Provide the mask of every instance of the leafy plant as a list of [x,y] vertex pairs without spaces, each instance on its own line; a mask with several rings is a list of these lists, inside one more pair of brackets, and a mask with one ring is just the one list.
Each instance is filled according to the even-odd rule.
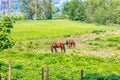
[[6,16],[1,20],[0,25],[0,50],[1,50],[5,49],[10,48],[14,45],[12,37],[10,36],[11,30],[12,27],[13,29],[13,22],[10,17]]

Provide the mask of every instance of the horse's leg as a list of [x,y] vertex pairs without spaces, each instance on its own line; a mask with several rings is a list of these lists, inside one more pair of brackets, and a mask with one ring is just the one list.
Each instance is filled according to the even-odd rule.
[[70,47],[72,47],[72,43],[70,43]]
[[66,41],[66,45],[68,46],[68,41]]
[[65,46],[63,48],[65,54],[66,51]]
[[57,49],[55,47],[55,51],[57,54]]
[[71,48],[73,45],[73,43],[71,43]]
[[61,46],[61,54],[63,49]]
[[53,52],[53,47],[51,47],[51,52]]
[[69,44],[69,49],[70,47],[70,42]]
[[73,43],[73,47],[75,47],[75,43]]

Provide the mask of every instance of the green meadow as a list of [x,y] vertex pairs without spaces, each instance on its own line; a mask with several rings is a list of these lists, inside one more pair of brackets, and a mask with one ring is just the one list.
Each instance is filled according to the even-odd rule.
[[81,22],[77,21],[63,20],[42,20],[40,21],[20,21],[15,23],[14,26],[13,30],[12,35],[15,39],[16,40],[31,40],[44,39],[55,38],[60,37],[58,38],[67,37],[76,36],[78,35],[90,33],[96,30],[98,30],[98,32],[101,31],[112,30],[119,29],[119,27],[111,26],[112,27],[108,26],[104,26],[98,25],[98,26],[94,24],[88,24]]
[[[120,80],[120,31],[120,27],[118,26],[108,26],[92,24],[85,23],[77,21],[63,20],[43,20],[39,21],[18,21],[14,23],[14,27],[11,34],[12,37],[16,43],[11,49],[7,49],[5,50],[0,52],[0,62],[1,70],[0,72],[4,80],[8,75],[8,60],[11,59],[12,63],[12,80],[41,80],[41,68],[43,67],[45,68],[47,64],[49,67],[49,80],[79,80],[80,78],[80,70],[84,69],[85,73],[85,80]],[[51,53],[50,48],[51,44],[54,42],[60,41],[65,42],[66,38],[73,38],[76,42],[76,47],[74,48],[69,48],[66,46],[67,53]],[[57,50],[60,51],[60,49]]]

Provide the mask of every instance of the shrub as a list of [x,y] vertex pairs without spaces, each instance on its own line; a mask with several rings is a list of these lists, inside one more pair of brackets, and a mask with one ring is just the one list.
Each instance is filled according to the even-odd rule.
[[66,34],[66,35],[63,36],[65,37],[71,37],[71,35],[70,34]]
[[93,73],[88,73],[87,75],[86,73],[85,80],[120,80],[120,76],[113,74],[107,76],[101,75],[103,74]]
[[10,37],[11,29],[12,27],[13,29],[13,22],[10,17],[6,16],[1,20],[0,25],[0,50],[7,49],[7,48],[11,48],[14,44],[12,40],[13,40],[11,36]]
[[105,80],[120,80],[120,76],[113,74],[112,74],[108,76]]
[[85,76],[85,80],[104,80],[104,76],[100,74],[96,73],[90,73]]
[[103,30],[93,30],[92,33],[100,34],[102,32],[106,32]]

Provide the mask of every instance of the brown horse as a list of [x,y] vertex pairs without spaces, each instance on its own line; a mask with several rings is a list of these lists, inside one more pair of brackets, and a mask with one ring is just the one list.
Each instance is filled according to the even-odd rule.
[[65,54],[66,51],[64,43],[59,42],[57,43],[53,43],[51,46],[51,51],[52,53],[54,49],[56,53],[57,52],[57,48],[61,48],[61,53],[63,50]]
[[67,41],[66,39],[66,44],[69,48],[73,46],[74,48],[76,46],[75,41],[72,39],[68,39]]

